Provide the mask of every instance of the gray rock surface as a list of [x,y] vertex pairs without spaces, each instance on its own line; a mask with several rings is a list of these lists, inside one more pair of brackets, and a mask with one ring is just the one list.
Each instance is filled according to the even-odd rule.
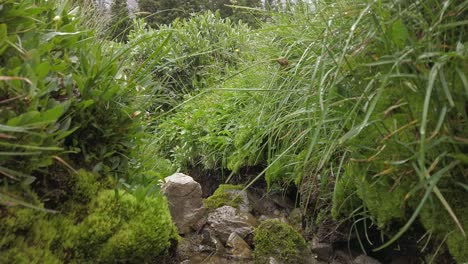
[[239,197],[243,200],[242,201],[239,205],[239,210],[242,212],[251,212],[250,203],[247,192],[244,190],[229,190],[225,192],[228,193],[230,197],[235,198],[235,197]]
[[317,258],[320,260],[324,261],[328,261],[333,257],[334,251],[332,244],[319,242],[318,240],[314,238],[311,243],[311,249],[312,253],[316,254]]
[[233,232],[234,233],[231,233],[226,243],[226,247],[230,248],[229,249],[230,254],[233,258],[242,260],[243,259],[251,259],[252,257],[252,251],[250,247],[237,233]]
[[382,264],[379,261],[373,258],[363,254],[355,258],[353,261],[354,264]]
[[179,234],[186,234],[194,230],[199,229],[199,224],[203,218],[206,211],[203,204],[201,186],[189,176],[181,173],[177,173],[165,178],[165,183],[162,187],[163,194],[167,197],[172,218],[178,229]]
[[208,215],[207,223],[211,229],[215,232],[217,237],[224,243],[226,243],[231,233],[236,232],[241,238],[245,238],[249,233],[253,232],[254,227],[257,225],[257,221],[250,213],[240,212],[236,209],[230,206],[223,206],[218,208],[212,212]]
[[203,246],[211,250],[209,250],[209,251],[216,254],[217,255],[224,255],[226,250],[224,246],[221,241],[217,238],[212,230],[208,228],[205,228],[202,233],[202,244],[199,246]]

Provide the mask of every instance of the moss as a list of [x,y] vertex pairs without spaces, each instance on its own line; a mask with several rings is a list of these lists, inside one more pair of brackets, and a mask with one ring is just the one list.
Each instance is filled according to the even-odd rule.
[[255,248],[253,252],[255,263],[269,263],[269,258],[273,257],[281,263],[302,263],[303,259],[303,254],[306,249],[306,242],[302,236],[290,226],[277,220],[267,220],[262,222],[255,231]]
[[239,205],[243,202],[242,197],[238,196],[236,192],[229,192],[232,191],[239,191],[243,189],[243,185],[239,185],[222,184],[218,188],[213,194],[213,195],[204,200],[205,207],[211,209],[215,209],[225,205],[231,206],[239,209]]
[[[377,178],[368,177],[373,173],[368,166],[355,163],[350,163],[346,168],[342,177],[336,184],[333,200],[332,216],[337,219],[342,215],[346,215],[351,213],[363,203],[380,228],[386,227],[393,221],[401,220],[405,218],[405,196],[410,192],[411,184],[410,179],[404,178],[398,184],[392,179],[397,177],[392,174],[381,176]],[[382,171],[384,168],[372,168],[377,171]]]
[[63,259],[65,259],[64,252],[72,247],[72,241],[74,237],[74,227],[72,221],[62,215],[46,213],[38,210],[14,207],[8,209],[7,216],[0,220],[0,231],[2,234],[0,245],[0,263],[63,263]]
[[96,195],[100,185],[97,181],[97,177],[94,173],[83,170],[79,170],[77,174],[72,174],[72,189],[73,193],[72,198],[73,200],[78,202],[87,203]]
[[468,261],[468,238],[463,236],[460,231],[456,231],[452,233],[448,236],[447,242],[448,248],[450,253],[458,263],[467,263]]
[[147,197],[142,201],[138,202],[134,196],[122,191],[106,190],[99,193],[98,197],[91,204],[91,212],[79,226],[79,236],[77,247],[79,258],[85,260],[94,260],[101,262],[109,263],[123,261],[137,262],[146,261],[165,255],[171,244],[171,241],[177,238],[176,230],[171,220],[167,203],[163,196]]
[[361,202],[356,193],[356,188],[354,185],[354,179],[352,178],[352,174],[348,174],[349,170],[345,170],[344,174],[337,180],[335,185],[335,189],[333,193],[332,204],[332,208],[331,213],[333,218],[337,220],[342,216],[347,216],[351,214],[355,208],[359,206]]
[[[441,240],[448,234],[447,245],[449,252],[459,264],[468,262],[468,240],[457,227],[445,208],[435,196],[426,203],[421,212],[419,218],[425,229],[430,231],[435,235],[436,239]],[[450,192],[448,191],[443,194],[449,204],[460,222],[464,230],[466,231],[468,227],[468,211],[465,209],[468,208],[468,202],[465,198],[467,193],[463,190],[453,188],[449,188]]]

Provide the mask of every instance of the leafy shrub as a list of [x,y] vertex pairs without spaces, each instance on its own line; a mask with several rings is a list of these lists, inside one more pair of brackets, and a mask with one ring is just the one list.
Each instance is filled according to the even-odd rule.
[[[165,98],[163,104],[175,99],[180,100],[181,93],[187,93],[204,88],[218,80],[213,77],[221,78],[227,67],[236,65],[240,59],[238,51],[244,49],[247,38],[248,27],[241,23],[235,24],[229,18],[223,19],[216,13],[206,12],[186,20],[177,20],[170,25],[161,26],[158,30],[147,28],[143,21],[138,21],[134,31],[129,36],[129,43],[132,47],[132,55],[136,65],[144,62],[149,71],[153,76],[153,80],[161,83],[154,92]],[[161,56],[156,56],[155,51],[160,51]],[[154,60],[162,62],[155,65]]]
[[[84,26],[90,21],[84,21],[80,18],[83,11],[66,1],[29,0],[19,1],[5,0],[0,6],[0,227],[2,238],[0,245],[0,263],[59,263],[86,260],[90,256],[105,260],[129,257],[143,260],[164,254],[175,235],[165,200],[161,197],[147,192],[137,197],[117,191],[103,191],[117,186],[116,178],[124,178],[133,185],[132,179],[126,179],[138,173],[154,182],[162,176],[147,164],[150,153],[142,155],[144,147],[140,145],[146,139],[144,119],[136,110],[141,109],[136,103],[140,97],[145,97],[144,90],[139,88],[145,80],[146,72],[135,72],[129,77],[129,63],[125,56],[129,50],[127,46],[96,38],[95,31]],[[119,230],[134,237],[132,241],[108,240]],[[109,218],[110,212],[98,207],[109,206],[116,218]],[[89,242],[89,252],[83,252],[84,245],[80,241]],[[133,173],[128,163],[141,165]],[[119,193],[120,203],[116,205],[112,197]],[[81,237],[88,232],[93,232],[89,239]],[[142,253],[136,247],[150,250]],[[160,171],[166,173],[170,166]]]
[[[132,84],[122,82],[119,67],[122,53],[99,45],[92,38],[93,31],[84,31],[77,12],[69,11],[72,7],[64,2],[59,5],[49,1],[41,1],[41,5],[33,1],[6,1],[2,6],[0,22],[3,36],[0,44],[2,57],[0,64],[0,99],[4,106],[0,111],[2,153],[0,160],[1,181],[3,186],[12,186],[6,182],[14,183],[15,187],[30,185],[36,178],[40,179],[37,183],[56,181],[67,172],[62,170],[54,175],[51,168],[57,164],[63,167],[82,166],[108,174],[126,174],[128,160],[125,155],[133,144],[132,134],[138,127],[130,117],[133,112],[132,95],[136,93]],[[15,44],[20,39],[21,49]]]

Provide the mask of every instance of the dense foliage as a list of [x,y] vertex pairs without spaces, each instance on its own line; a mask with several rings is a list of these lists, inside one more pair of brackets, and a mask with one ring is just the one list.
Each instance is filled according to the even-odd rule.
[[[285,5],[283,9],[268,0],[271,11],[261,11],[262,22],[253,29],[233,18],[225,18],[221,11],[181,17],[171,24],[148,27],[143,20],[136,19],[125,44],[101,40],[87,27],[93,23],[79,19],[81,10],[63,2],[5,0],[0,6],[0,230],[4,236],[0,242],[0,262],[35,261],[51,263],[73,260],[111,262],[126,260],[149,261],[166,254],[171,241],[176,238],[164,198],[160,196],[157,181],[178,169],[221,169],[237,174],[248,168],[260,169],[254,180],[264,179],[269,189],[285,189],[294,185],[298,191],[298,201],[310,230],[333,217],[337,224],[348,224],[359,241],[368,240],[375,250],[398,245],[400,238],[411,232],[418,242],[418,249],[427,262],[437,261],[440,256],[450,254],[459,264],[468,261],[466,229],[468,225],[468,200],[464,198],[468,190],[467,152],[468,44],[466,15],[468,5],[462,1],[391,1],[341,0],[319,1],[313,6],[302,3]],[[297,254],[294,244],[303,247],[304,242],[276,222],[267,222],[263,227],[273,228],[294,242],[283,239],[287,256]],[[255,253],[260,262],[264,252],[271,252],[269,234],[258,230],[256,235],[260,245]],[[381,230],[380,238],[370,237],[355,226]],[[225,204],[223,191],[219,191],[207,204]]]
[[225,76],[195,96],[191,97],[172,114],[167,115],[156,131],[162,153],[183,167],[203,166],[208,169],[221,168],[237,172],[242,168],[257,166],[265,168],[256,178],[264,176],[270,187],[284,187],[293,184],[299,187],[303,211],[312,211],[312,218],[329,211],[336,220],[348,219],[357,224],[379,227],[385,240],[370,241],[387,247],[406,232],[422,226],[427,234],[419,234],[424,242],[420,247],[431,259],[444,252],[437,245],[446,242],[450,252],[460,262],[466,261],[466,249],[467,203],[463,198],[467,193],[466,146],[466,104],[468,84],[466,74],[468,66],[466,24],[462,17],[468,7],[460,2],[443,2],[427,0],[418,3],[386,1],[369,2],[365,1],[322,1],[315,6],[297,5],[272,16],[272,20],[250,34],[249,45],[238,54],[241,63],[229,68]]
[[[165,199],[155,190],[156,182],[172,170],[170,166],[158,172],[154,171],[157,159],[148,152],[146,157],[141,141],[145,141],[143,122],[137,111],[144,104],[136,99],[144,95],[136,89],[145,78],[146,74],[133,72],[132,81],[127,80],[126,69],[128,48],[94,38],[95,31],[85,27],[88,17],[81,9],[63,1],[19,1],[7,0],[0,3],[0,205],[0,228],[2,235],[0,243],[0,263],[59,263],[73,260],[106,262],[117,259],[146,260],[164,256],[176,237]],[[128,193],[113,191],[122,183]],[[98,223],[111,226],[107,230]],[[143,249],[150,250],[151,254],[140,251]],[[123,209],[109,211],[112,207]]]
[[197,12],[206,11],[219,12],[222,18],[228,18],[228,17],[234,21],[242,21],[251,25],[256,25],[258,21],[253,10],[262,6],[261,0],[242,0],[238,1],[224,0],[193,0],[187,1],[175,0],[139,0],[139,9],[141,14],[152,28],[158,28],[163,25],[171,24],[175,20],[183,20],[189,18]]

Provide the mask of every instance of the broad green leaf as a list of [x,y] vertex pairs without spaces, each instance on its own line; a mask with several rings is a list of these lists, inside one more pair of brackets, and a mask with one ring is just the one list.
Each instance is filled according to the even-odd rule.
[[35,72],[39,80],[44,79],[48,74],[50,70],[50,66],[48,62],[43,62],[35,67]]
[[23,132],[27,133],[28,131],[28,129],[26,128],[14,126],[4,125],[0,124],[0,129],[1,131],[14,132]]
[[57,36],[69,36],[78,35],[82,33],[83,32],[49,32],[51,33],[44,34],[41,39],[41,42],[47,42],[51,40],[53,38]]
[[7,38],[7,25],[5,24],[0,24],[0,56],[7,47],[7,43],[6,45],[5,41]]
[[64,113],[65,109],[65,105],[58,105],[53,108],[41,113],[37,111],[31,111],[9,120],[7,124],[10,126],[27,126],[31,127],[43,125],[56,122],[60,116]]

